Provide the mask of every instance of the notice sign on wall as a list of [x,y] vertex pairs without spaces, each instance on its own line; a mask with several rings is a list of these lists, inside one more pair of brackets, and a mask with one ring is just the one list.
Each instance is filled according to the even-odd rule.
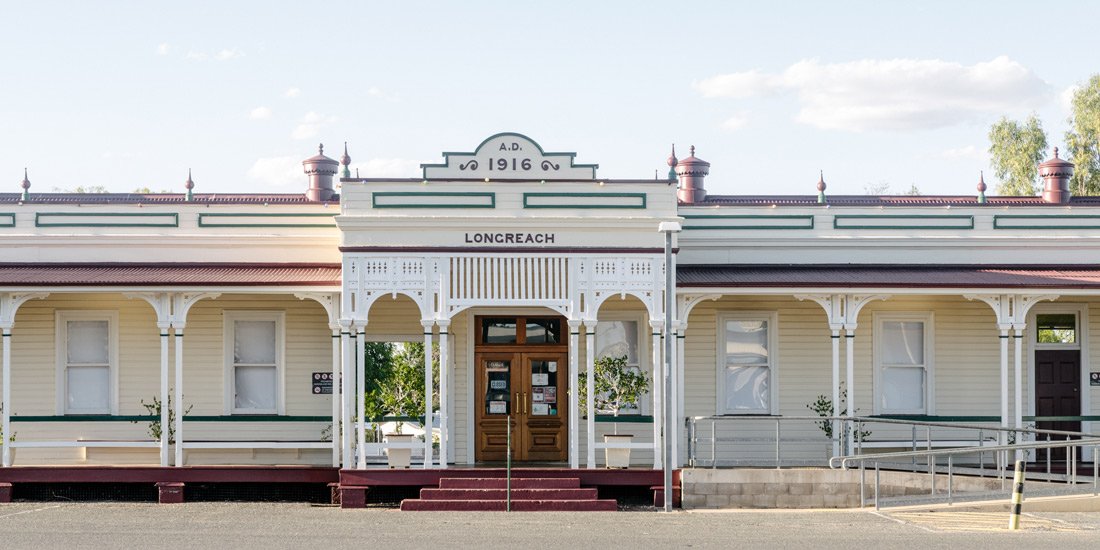
[[1090,372],[1090,386],[1100,386],[1100,372]]
[[331,372],[314,372],[312,375],[312,392],[314,395],[333,394],[333,376]]

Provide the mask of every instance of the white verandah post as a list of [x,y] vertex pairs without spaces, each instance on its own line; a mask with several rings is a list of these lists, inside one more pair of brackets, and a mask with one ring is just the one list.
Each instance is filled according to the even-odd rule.
[[651,320],[652,336],[652,391],[653,403],[652,407],[653,417],[653,469],[662,469],[662,446],[663,406],[662,391],[664,386],[662,350],[663,338],[663,321]]
[[[448,426],[449,418],[448,409],[450,400],[449,375],[449,320],[438,320],[439,336],[440,392],[440,423],[439,464],[440,468],[446,468],[448,464],[449,431]],[[426,352],[430,355],[431,349]]]
[[567,321],[569,333],[569,378],[568,382],[569,392],[569,446],[570,468],[575,469],[579,468],[579,419],[580,413],[579,409],[580,397],[578,393],[579,383],[578,375],[579,371],[579,337],[584,325],[578,320],[571,319]]
[[171,326],[169,322],[158,322],[157,324],[160,334],[160,411],[160,464],[163,468],[169,465],[169,439],[170,425],[169,418],[170,414],[169,399],[169,330]]
[[331,426],[332,456],[332,466],[338,468],[341,464],[341,453],[342,447],[341,436],[339,427],[341,422],[341,398],[339,388],[342,363],[341,352],[341,331],[338,324],[334,324],[332,328],[331,347],[332,358],[331,362],[332,382],[332,422]]
[[334,384],[341,403],[341,419],[339,425],[333,425],[333,438],[340,437],[342,449],[342,466],[346,468],[355,467],[351,435],[352,417],[352,402],[350,394],[355,393],[351,388],[354,384],[352,373],[353,352],[351,342],[351,326],[350,321],[343,320],[341,324],[340,338],[341,348],[341,371],[340,376]]
[[596,468],[596,451],[595,447],[596,433],[596,425],[595,420],[596,412],[594,402],[594,373],[595,351],[595,335],[598,323],[594,320],[586,320],[584,325],[586,332],[585,336],[586,344],[586,387],[587,433],[587,468],[592,469]]
[[423,468],[427,469],[432,467],[433,459],[432,447],[433,439],[432,417],[433,409],[432,405],[433,393],[433,375],[432,371],[433,359],[432,343],[433,339],[433,326],[435,322],[433,319],[423,319],[421,323],[424,329],[424,351],[425,389],[424,456]]
[[356,468],[361,469],[366,469],[366,436],[366,424],[364,400],[365,394],[365,351],[366,337],[365,333],[366,327],[365,323],[359,325],[356,330],[355,351],[356,379],[354,400],[356,411],[356,438],[358,449],[358,458]]

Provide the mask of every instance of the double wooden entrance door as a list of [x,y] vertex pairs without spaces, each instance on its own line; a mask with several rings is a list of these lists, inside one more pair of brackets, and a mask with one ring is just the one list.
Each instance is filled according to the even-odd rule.
[[476,460],[480,462],[507,460],[508,426],[511,423],[512,460],[558,462],[567,460],[567,354],[562,352],[514,352],[495,351],[476,353],[478,399],[476,419]]

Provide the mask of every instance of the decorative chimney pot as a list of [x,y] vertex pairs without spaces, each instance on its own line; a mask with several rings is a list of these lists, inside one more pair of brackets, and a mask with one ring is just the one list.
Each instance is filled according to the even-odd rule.
[[1074,164],[1059,158],[1059,150],[1056,146],[1053,158],[1047,160],[1039,165],[1039,174],[1044,183],[1042,194],[1043,202],[1059,204],[1065,204],[1069,202],[1071,194],[1069,184],[1074,172]]
[[309,177],[310,184],[306,194],[310,201],[324,201],[331,200],[335,192],[333,180],[338,171],[339,162],[324,155],[323,150],[323,143],[318,147],[318,154],[307,159],[302,162],[304,171]]
[[709,173],[710,163],[695,157],[695,146],[690,147],[690,156],[678,162],[675,168],[679,181],[679,187],[677,193],[677,198],[681,204],[693,204],[705,200],[706,194],[704,180]]

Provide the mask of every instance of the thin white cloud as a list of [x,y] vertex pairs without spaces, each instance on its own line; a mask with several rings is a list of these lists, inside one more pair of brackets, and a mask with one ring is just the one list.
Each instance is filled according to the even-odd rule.
[[226,61],[242,57],[246,54],[240,50],[234,48],[232,49],[224,49],[212,54],[204,51],[190,50],[184,55],[184,59],[195,61],[204,61],[211,59],[218,61]]
[[722,128],[728,131],[736,131],[746,126],[749,121],[748,116],[746,112],[740,112],[728,118],[722,123]]
[[304,190],[308,185],[308,180],[304,173],[301,162],[305,157],[299,158],[291,156],[283,156],[279,157],[258,158],[246,174],[247,179],[269,186],[281,187],[298,186]]
[[309,139],[317,136],[322,128],[337,121],[337,117],[324,115],[311,111],[304,115],[302,119],[293,131],[292,136],[293,139]]
[[251,119],[258,120],[262,120],[269,119],[272,115],[272,110],[265,106],[261,106],[251,110],[249,115]]
[[157,55],[167,55],[170,51],[170,45],[167,43],[162,43],[157,46]]
[[287,90],[283,95],[287,98],[291,98],[291,99],[299,97],[301,94],[301,90],[296,87],[292,87]]
[[725,97],[737,99],[771,94],[783,88],[782,75],[766,74],[755,69],[749,71],[720,75],[694,82],[693,86],[705,97],[711,98],[718,97]]
[[800,109],[795,118],[798,122],[820,128],[856,131],[875,130],[911,130],[949,127],[960,123],[984,120],[990,116],[1034,110],[1047,101],[1051,94],[1051,86],[1018,62],[1002,56],[989,61],[968,65],[936,59],[919,59],[865,60],[825,65],[817,60],[804,60],[792,65],[780,73],[763,73],[757,70],[720,75],[694,82],[693,86],[705,97],[737,99],[772,96],[788,92],[797,95]]
[[231,49],[221,49],[218,53],[214,55],[214,59],[220,61],[224,61],[242,57],[245,55],[243,52],[235,48]]
[[373,97],[379,98],[387,101],[396,102],[400,101],[400,98],[394,94],[389,93],[376,86],[372,86],[367,89],[367,94]]

